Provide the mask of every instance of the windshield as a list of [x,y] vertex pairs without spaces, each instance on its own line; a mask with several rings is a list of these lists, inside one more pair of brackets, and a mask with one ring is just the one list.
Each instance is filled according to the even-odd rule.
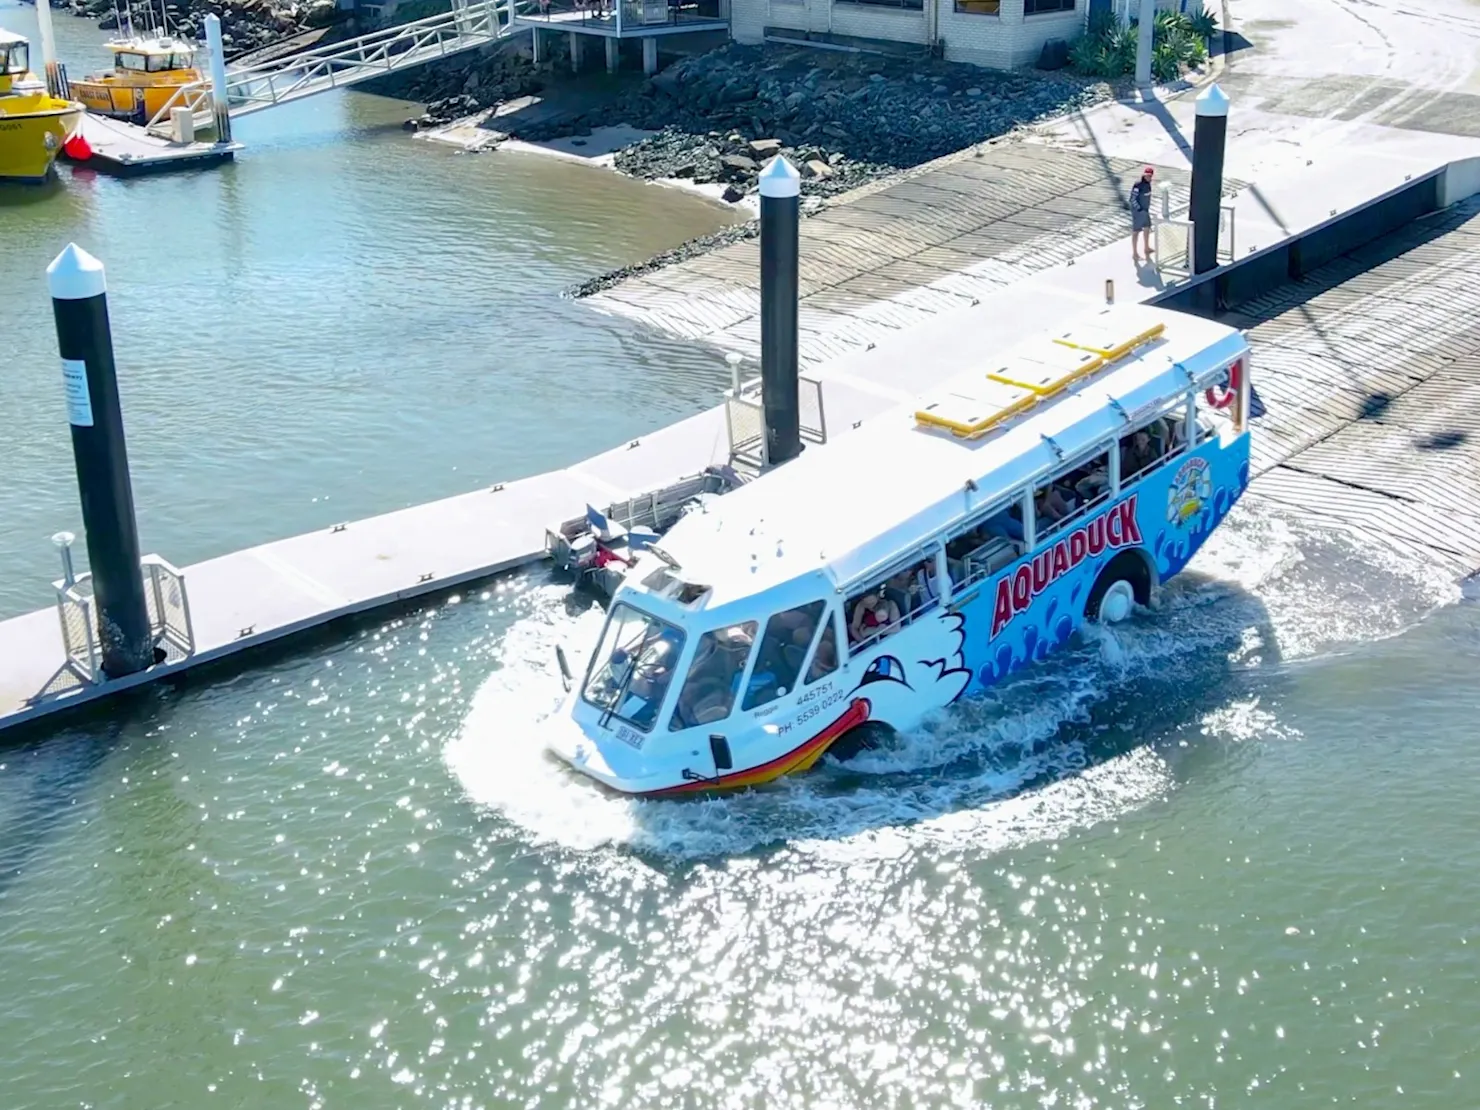
[[17,76],[25,74],[28,68],[28,43],[14,43],[7,46],[0,46],[0,73]]
[[588,703],[603,711],[604,717],[615,716],[645,732],[651,731],[673,677],[673,670],[682,651],[684,636],[678,629],[624,603],[618,603],[612,610],[597,649],[582,693]]

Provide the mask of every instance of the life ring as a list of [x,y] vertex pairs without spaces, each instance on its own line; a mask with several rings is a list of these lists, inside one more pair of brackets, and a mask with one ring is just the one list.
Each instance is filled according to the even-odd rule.
[[1229,383],[1227,387],[1209,387],[1205,392],[1205,399],[1210,406],[1216,409],[1225,409],[1232,404],[1240,388],[1242,373],[1242,360],[1234,362],[1229,369]]

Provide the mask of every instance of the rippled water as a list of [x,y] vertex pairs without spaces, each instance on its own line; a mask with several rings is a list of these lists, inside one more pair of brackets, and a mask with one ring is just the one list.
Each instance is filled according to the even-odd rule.
[[633,802],[602,793],[542,756],[529,734],[559,692],[549,664],[554,643],[579,644],[597,617],[544,575],[523,575],[218,682],[142,699],[125,714],[6,753],[1,773],[0,1028],[19,1105],[622,1106],[1189,1105],[1461,1105],[1476,1063],[1473,906],[1476,692],[1471,679],[1480,633],[1475,607],[1400,559],[1242,509],[1157,611],[1047,663],[856,768],[837,768],[726,800]]
[[[0,752],[0,1104],[9,1107],[874,1107],[1469,1106],[1480,1061],[1474,893],[1480,616],[1473,601],[1412,559],[1263,512],[1246,500],[1154,612],[1093,638],[862,761],[725,799],[633,802],[604,793],[544,757],[531,734],[558,696],[553,645],[584,652],[600,614],[541,572],[520,575],[137,699]],[[309,105],[252,135],[252,154],[219,175],[85,186],[0,209],[7,261],[0,324],[22,344],[3,387],[11,439],[0,493],[0,613],[44,601],[45,534],[75,513],[39,269],[61,238],[87,232],[110,263],[146,540],[181,559],[549,465],[706,403],[719,376],[709,354],[626,331],[554,297],[563,281],[645,250],[690,202],[652,214],[653,191],[539,161],[457,158],[376,130],[395,108],[348,96]]]

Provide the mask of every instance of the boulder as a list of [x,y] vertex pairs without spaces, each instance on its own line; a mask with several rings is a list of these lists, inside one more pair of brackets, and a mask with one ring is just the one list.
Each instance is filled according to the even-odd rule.
[[815,179],[824,179],[831,178],[834,174],[833,168],[826,162],[816,159],[804,162],[803,171],[805,176]]
[[719,159],[722,175],[726,178],[732,180],[740,179],[754,175],[759,171],[759,165],[754,159],[741,155],[725,155]]
[[745,192],[732,184],[727,186],[722,195],[722,200],[728,203],[734,204],[744,199]]
[[779,139],[769,138],[750,141],[748,147],[751,155],[758,159],[766,159],[776,155],[783,145]]

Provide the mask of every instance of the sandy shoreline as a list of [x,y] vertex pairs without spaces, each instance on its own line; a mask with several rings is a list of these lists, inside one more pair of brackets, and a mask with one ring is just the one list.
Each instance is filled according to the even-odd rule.
[[[495,151],[557,158],[619,172],[614,161],[618,152],[656,133],[625,125],[594,128],[588,136],[570,136],[535,142],[510,138],[487,124],[505,111],[518,110],[511,106],[500,106],[442,127],[418,132],[415,137],[473,152]],[[647,179],[624,175],[647,183],[680,190],[703,197],[728,210],[743,212],[747,218],[755,218],[760,208],[758,195],[747,195],[741,202],[730,204],[722,199],[726,186],[720,183],[701,184],[678,178]]]

